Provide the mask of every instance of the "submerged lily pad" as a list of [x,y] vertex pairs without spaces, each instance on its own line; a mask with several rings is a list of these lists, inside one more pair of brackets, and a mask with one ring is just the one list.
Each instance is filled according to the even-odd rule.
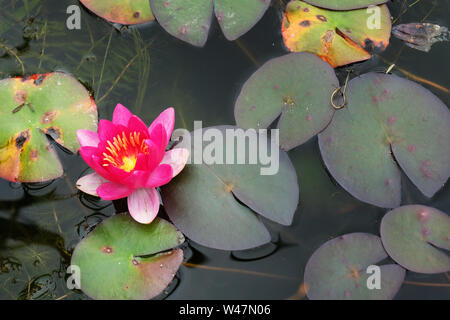
[[82,4],[97,15],[111,22],[118,23],[126,25],[130,25],[143,23],[153,21],[154,17],[150,7],[149,0],[80,0]]
[[134,221],[129,214],[117,214],[102,222],[77,245],[72,256],[71,265],[79,267],[81,284],[81,290],[89,296],[95,299],[150,299],[156,296],[165,289],[173,278],[183,259],[183,252],[179,249],[170,250],[184,242],[184,237],[167,221],[157,218],[150,224],[141,224]]
[[380,238],[374,235],[365,233],[352,233],[335,238],[322,245],[310,258],[305,268],[304,281],[308,298],[312,300],[381,300],[392,299],[400,288],[405,276],[405,270],[396,264],[380,265],[380,288],[369,289],[367,283],[369,277],[376,274],[367,271],[367,267],[374,265],[385,259],[387,255],[383,248]]
[[[230,157],[237,163],[236,157],[243,156],[239,153],[232,153],[226,150],[231,146],[229,139],[214,151],[209,143],[204,142],[203,149],[198,148],[203,142],[197,140],[191,152],[191,161],[179,175],[167,185],[160,188],[164,207],[168,215],[177,228],[194,241],[205,246],[225,250],[242,250],[252,248],[269,242],[271,238],[269,233],[259,218],[257,214],[284,225],[291,224],[298,202],[299,192],[296,173],[286,153],[280,151],[279,157],[274,157],[274,164],[279,163],[278,171],[274,170],[273,175],[262,175],[261,168],[269,169],[260,156],[251,165],[247,154],[245,164],[217,164],[204,157],[208,162],[199,162],[197,156],[203,150],[203,155],[216,154],[218,162],[231,163],[225,160]],[[236,129],[243,133],[243,130],[232,126],[220,126],[202,129],[215,137],[226,137],[227,133],[234,134]],[[196,139],[201,139],[201,129],[197,129],[190,134],[191,140]],[[183,142],[180,147],[190,148]],[[253,149],[250,156],[257,154]],[[275,149],[268,148],[273,154]],[[236,144],[235,138],[232,143]],[[238,143],[243,141],[239,138]]]
[[254,26],[261,18],[269,6],[271,0],[250,0],[244,1],[222,0],[150,0],[151,7],[156,18],[163,28],[170,34],[193,45],[201,47],[206,43],[211,24],[214,11],[223,32],[228,40],[234,40],[244,34]]
[[86,89],[75,78],[63,73],[50,73],[48,74],[34,75],[27,78],[13,78],[0,80],[0,147],[0,177],[11,181],[22,182],[41,182],[57,178],[62,175],[63,169],[53,148],[50,144],[45,134],[49,135],[59,144],[76,153],[80,146],[76,137],[76,130],[81,129],[97,130],[97,110],[96,105]]
[[380,232],[383,244],[390,257],[407,269],[413,271],[421,273],[438,273],[450,271],[450,258],[448,254],[436,248],[440,248],[450,250],[450,217],[446,214],[436,209],[420,205],[408,205],[392,210],[383,217]]
[[399,165],[411,180],[426,196],[431,197],[444,185],[450,175],[450,112],[445,104],[429,91],[416,83],[396,76],[377,73],[370,73],[349,81],[347,92],[348,105],[336,113],[331,123],[319,136],[319,145],[324,162],[335,179],[352,195],[362,201],[382,207],[391,208],[399,206],[401,202],[401,174]]
[[367,7],[386,3],[389,0],[306,0],[304,1],[315,6],[333,10],[350,10],[354,9],[367,8]]
[[376,19],[371,19],[366,9],[347,11],[332,11],[315,7],[302,1],[295,0],[288,3],[285,12],[282,25],[282,33],[285,45],[292,52],[308,51],[317,55],[334,67],[340,66],[369,59],[372,51],[383,51],[389,43],[391,28],[390,14],[386,5],[380,6],[380,20],[378,25]]
[[277,118],[281,115],[278,125],[280,132],[280,145],[283,150],[288,150],[303,143],[323,130],[330,122],[334,113],[334,109],[331,105],[330,100],[331,93],[340,85],[332,68],[313,54],[307,53],[292,53],[269,61],[254,73],[244,85],[235,105],[235,118],[238,126],[244,128],[266,128]]

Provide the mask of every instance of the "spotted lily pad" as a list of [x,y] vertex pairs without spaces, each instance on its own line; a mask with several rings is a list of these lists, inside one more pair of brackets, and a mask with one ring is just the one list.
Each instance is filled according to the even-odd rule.
[[282,33],[285,45],[292,52],[308,51],[317,55],[334,67],[340,66],[369,59],[372,51],[383,51],[389,43],[391,28],[390,14],[386,5],[379,6],[380,13],[379,20],[363,9],[348,11],[332,11],[315,7],[302,1],[295,0],[288,3],[285,12],[282,25]]
[[367,7],[386,3],[389,0],[304,0],[308,3],[318,7],[334,10],[350,10],[354,9],[367,8]]
[[57,178],[62,175],[63,169],[53,148],[49,143],[46,135],[50,136],[59,144],[76,153],[80,146],[76,137],[76,130],[81,129],[97,130],[97,110],[96,105],[86,89],[75,78],[63,73],[49,73],[24,78],[20,77],[0,80],[0,177],[11,181],[26,182],[40,182]]
[[[236,153],[232,150],[227,150],[233,142],[237,145],[241,139],[228,140],[221,146],[213,150],[209,142],[201,143],[202,130],[198,129],[191,133],[192,150],[190,162],[178,176],[168,184],[161,188],[163,204],[166,211],[171,220],[180,231],[194,241],[205,246],[225,250],[242,250],[252,248],[267,243],[271,240],[269,233],[259,218],[257,214],[284,225],[291,224],[298,202],[299,192],[296,173],[286,153],[279,151],[279,157],[273,156],[274,162],[279,163],[278,170],[274,167],[272,172],[265,172],[260,169],[268,169],[268,164],[264,164],[260,156],[251,164],[248,154],[243,164],[237,164],[237,158],[243,153]],[[218,126],[220,127],[204,128],[205,137],[211,135],[208,139],[220,139],[226,135],[245,131],[232,126]],[[204,155],[217,154],[215,163]],[[275,156],[279,148],[273,148],[266,146]],[[187,138],[183,138],[183,143],[177,146],[191,148],[184,144]],[[200,155],[203,149],[203,162],[198,160]],[[250,157],[258,152],[250,152]],[[227,157],[235,160],[227,161]]]
[[234,40],[244,34],[254,26],[261,18],[269,6],[271,0],[248,0],[244,1],[224,0],[150,0],[150,4],[153,12],[156,18],[163,28],[170,34],[193,45],[201,47],[206,43],[214,12],[223,31],[227,39]]
[[448,254],[438,249],[439,248],[450,250],[450,217],[446,214],[436,209],[420,205],[408,205],[393,210],[386,214],[383,218],[380,231],[383,244],[390,257],[391,257],[398,263],[409,270],[421,273],[438,273],[450,271],[450,258]]
[[183,253],[181,249],[172,249],[185,241],[183,235],[175,229],[173,225],[162,219],[157,218],[150,224],[140,224],[133,220],[129,214],[118,214],[102,222],[77,245],[72,256],[71,265],[79,267],[81,284],[81,290],[91,298],[115,300],[122,299],[150,299],[156,296],[165,289],[172,280],[183,259]]
[[97,15],[111,22],[127,25],[133,25],[153,21],[154,17],[150,7],[149,0],[80,0],[82,4]]
[[405,276],[405,270],[396,264],[378,265],[380,272],[380,287],[369,289],[368,282],[375,285],[369,277],[375,277],[376,273],[367,268],[387,258],[387,254],[383,248],[380,238],[374,235],[365,233],[352,233],[335,238],[327,242],[314,252],[307,263],[304,275],[304,280],[308,298],[312,300],[381,300],[392,299],[400,288]]
[[347,191],[360,200],[380,207],[393,208],[401,204],[401,168],[415,185],[428,197],[433,196],[445,183],[450,175],[450,112],[445,104],[429,91],[416,83],[396,76],[377,73],[369,73],[350,81],[347,90],[348,105],[336,113],[331,123],[319,136],[319,145],[324,162],[333,176]]
[[330,122],[334,113],[334,109],[330,102],[330,95],[340,85],[333,69],[326,63],[310,53],[292,53],[269,61],[254,73],[244,85],[235,105],[235,118],[238,126],[244,128],[266,128],[277,118],[281,115],[278,125],[280,132],[280,145],[283,150],[288,150],[303,143],[323,130]]

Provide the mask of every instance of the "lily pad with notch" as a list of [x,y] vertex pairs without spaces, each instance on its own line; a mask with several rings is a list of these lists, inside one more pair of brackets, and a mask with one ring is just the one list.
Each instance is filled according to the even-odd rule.
[[331,123],[319,136],[319,144],[323,160],[329,171],[342,187],[359,200],[381,207],[390,208],[398,207],[401,202],[401,169],[424,195],[432,197],[445,183],[450,175],[450,143],[450,112],[445,104],[431,92],[414,82],[392,75],[377,73],[367,73],[348,82],[347,95],[348,106],[336,112]]
[[373,51],[380,52],[386,49],[389,43],[391,31],[391,16],[386,5],[379,6],[380,20],[371,20],[366,9],[347,11],[333,11],[315,7],[303,1],[293,0],[287,4],[282,23],[282,33],[285,45],[292,52],[308,51],[317,55],[334,67],[340,66],[369,59]]
[[270,0],[249,0],[245,1],[223,0],[150,0],[150,4],[153,12],[160,25],[170,34],[175,37],[196,46],[202,47],[206,43],[211,25],[214,12],[225,37],[229,40],[234,40],[249,31],[262,17],[270,5]]
[[52,146],[47,139],[46,134],[63,147],[73,152],[77,152],[80,147],[75,133],[79,129],[97,130],[97,107],[89,93],[73,76],[56,72],[47,74],[35,75],[25,78],[18,77],[0,80],[0,125],[2,129],[0,133],[0,177],[13,182],[41,182],[57,178],[63,174],[62,166]]
[[309,259],[305,268],[304,281],[308,298],[312,300],[392,300],[404,282],[405,270],[400,266],[393,264],[378,265],[380,272],[379,276],[380,288],[370,290],[367,284],[370,276],[377,276],[371,272],[367,272],[369,266],[375,265],[388,257],[379,238],[375,235],[364,233],[351,233],[330,240],[317,249]]
[[277,118],[281,115],[278,125],[280,132],[280,145],[283,150],[289,150],[305,142],[323,130],[330,122],[334,113],[334,109],[330,102],[330,97],[335,89],[340,85],[332,67],[311,53],[304,52],[285,55],[271,60],[258,69],[245,83],[236,102],[234,112],[237,125],[243,128],[255,128],[262,129],[266,128]]
[[439,249],[450,250],[450,217],[446,214],[434,208],[420,205],[406,205],[393,210],[386,214],[383,218],[381,224],[380,232],[383,244],[390,257],[405,268],[412,271],[422,273],[440,273],[450,271],[450,257],[446,252]]
[[104,19],[114,23],[119,23],[125,25],[131,25],[144,23],[153,21],[154,17],[150,7],[149,0],[80,0],[83,5],[91,11]]
[[129,214],[117,214],[103,221],[78,244],[72,256],[71,265],[79,267],[81,290],[91,298],[113,300],[130,299],[137,300],[150,299],[157,296],[169,285],[183,260],[183,253],[181,249],[173,249],[184,242],[184,237],[173,225],[162,219],[157,218],[150,224],[141,224],[133,220]]
[[[189,147],[187,143],[188,140],[198,139],[202,132],[200,128],[185,137],[176,147],[183,147],[192,150],[190,162],[178,176],[168,184],[161,188],[162,203],[170,219],[180,231],[192,240],[205,246],[223,250],[243,250],[253,248],[268,243],[271,239],[270,234],[262,222],[258,214],[268,219],[284,225],[290,225],[298,204],[299,192],[296,172],[286,153],[268,147],[269,153],[279,152],[279,157],[274,156],[274,162],[278,163],[278,170],[264,175],[264,170],[268,167],[260,157],[253,161],[249,161],[251,156],[256,154],[260,151],[247,153],[241,165],[235,159],[243,155],[233,149],[227,150],[232,142],[236,147],[236,138],[231,141],[227,139],[221,144],[217,142],[215,149],[211,149],[211,142],[197,140]],[[219,139],[214,137],[226,137],[227,131],[232,134],[246,131],[233,126],[221,126],[202,129],[210,135],[208,139]],[[216,155],[217,158],[203,161],[197,158],[200,153]],[[249,150],[247,139],[245,150]],[[227,161],[231,156],[235,161]]]

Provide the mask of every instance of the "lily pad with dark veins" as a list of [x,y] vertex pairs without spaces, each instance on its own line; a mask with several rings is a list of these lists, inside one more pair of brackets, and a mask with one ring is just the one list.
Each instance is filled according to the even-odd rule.
[[133,220],[129,214],[117,214],[102,222],[77,245],[72,256],[71,265],[79,267],[81,286],[81,290],[91,298],[104,300],[135,299],[150,299],[156,296],[164,290],[172,280],[183,260],[183,252],[179,249],[172,249],[184,242],[184,237],[174,226],[162,219],[157,218],[150,224],[141,224]]
[[428,90],[414,82],[396,76],[377,73],[369,73],[349,81],[347,92],[348,106],[336,112],[331,123],[319,136],[319,143],[322,157],[329,171],[344,189],[360,200],[380,207],[393,208],[401,204],[401,169],[424,195],[431,197],[445,184],[450,174],[450,112],[447,106]]
[[150,7],[149,0],[80,0],[82,4],[97,15],[111,22],[127,25],[133,25],[153,21],[154,17]]
[[[227,132],[232,136],[237,128],[244,135],[244,130],[231,126],[218,126],[220,127],[203,128],[204,132],[210,135],[204,143],[200,141],[194,142],[193,137],[201,137],[202,132],[199,128],[189,135],[193,145],[190,155],[192,164],[188,164],[181,173],[168,184],[161,188],[161,194],[164,207],[170,219],[180,231],[195,242],[205,246],[225,250],[243,250],[263,245],[271,240],[270,234],[257,214],[284,225],[290,225],[297,207],[299,194],[297,175],[287,155],[276,146],[280,157],[273,157],[273,165],[279,164],[278,169],[273,166],[273,172],[265,172],[260,169],[269,169],[269,165],[256,155],[259,151],[254,150],[247,154],[236,152],[234,148],[227,152],[232,143],[227,144],[230,140],[214,149],[210,141],[226,136]],[[214,159],[204,156],[217,154],[217,160],[224,164],[213,163]],[[191,149],[186,143],[187,138],[183,138],[183,142],[177,146]],[[198,158],[199,151],[203,150],[204,161]],[[233,138],[235,146],[244,140]],[[240,156],[244,157],[244,164],[237,164]],[[257,157],[254,162],[249,160],[253,155]],[[226,157],[235,159],[227,162]],[[270,150],[276,150],[269,147],[265,146]]]
[[340,85],[333,69],[326,63],[311,53],[303,53],[294,53],[270,60],[259,69],[246,81],[236,102],[234,112],[237,125],[243,128],[266,128],[281,115],[278,125],[280,132],[280,145],[283,150],[289,150],[303,143],[323,130],[330,122],[335,111],[330,102],[331,93]]
[[[393,299],[400,288],[405,276],[405,270],[396,264],[377,265],[388,256],[383,248],[380,238],[374,235],[365,233],[351,233],[330,240],[317,249],[309,259],[305,268],[304,281],[308,298],[312,300],[380,300]],[[373,265],[378,266],[380,270],[380,288],[369,289],[367,283],[374,284],[369,277],[375,275],[373,271],[369,272],[367,268]]]
[[392,210],[383,217],[380,232],[383,244],[390,257],[407,269],[415,272],[424,273],[440,273],[450,271],[450,258],[448,253],[440,249],[450,250],[450,217],[445,213],[430,207],[419,205],[408,205]]
[[349,10],[365,8],[372,6],[386,3],[389,0],[306,0],[304,1],[315,6],[327,9],[334,10]]
[[47,134],[59,144],[73,152],[77,152],[80,147],[75,133],[79,129],[97,130],[97,110],[96,105],[89,93],[75,78],[63,73],[37,74],[24,79],[20,77],[0,80],[0,177],[14,182],[41,182],[54,179],[62,175],[63,171],[61,164],[53,148],[46,137]]
[[388,45],[391,31],[391,16],[386,5],[379,6],[380,20],[371,19],[366,9],[347,11],[333,11],[319,8],[302,1],[294,0],[287,3],[282,25],[282,33],[285,45],[292,52],[308,51],[317,55],[334,67],[340,66],[369,59],[372,51],[382,52]]

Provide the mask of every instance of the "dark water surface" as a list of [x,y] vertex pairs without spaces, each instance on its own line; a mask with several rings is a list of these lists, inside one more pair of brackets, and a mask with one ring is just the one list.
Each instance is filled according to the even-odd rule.
[[[120,31],[82,8],[82,30],[71,31],[66,28],[66,7],[79,2],[72,0],[0,0],[0,78],[22,74],[21,64],[7,51],[12,49],[22,61],[26,74],[41,73],[59,70],[71,73],[92,89],[98,104],[99,117],[109,119],[116,104],[121,102],[149,124],[165,107],[174,106],[176,111],[176,127],[193,128],[193,120],[203,120],[203,126],[234,124],[233,105],[242,85],[257,68],[269,59],[285,54],[280,30],[282,1],[276,0],[256,27],[236,42],[226,41],[215,21],[205,48],[195,48],[171,37],[155,23]],[[273,235],[273,243],[254,250],[232,253],[209,249],[189,242],[185,251],[185,259],[190,265],[181,267],[175,280],[160,298],[179,299],[271,299],[302,298],[297,292],[302,282],[304,267],[309,257],[321,244],[336,236],[353,232],[379,233],[379,223],[386,210],[357,201],[331,179],[322,162],[315,138],[288,153],[298,173],[300,188],[300,202],[292,226],[286,228],[267,221]],[[58,150],[67,175],[49,184],[24,186],[0,180],[0,299],[86,299],[83,293],[66,289],[65,271],[70,261],[70,253],[83,236],[99,222],[115,212],[112,204],[85,197],[76,191],[74,183],[88,168],[79,156]],[[400,40],[392,39],[387,51],[369,61],[352,66],[356,73],[386,70],[391,63],[414,75],[449,88],[449,42],[436,43],[428,54],[404,46]],[[448,26],[449,0],[402,1],[389,2],[392,16],[400,23],[425,21]],[[449,274],[425,275],[407,272],[406,280],[396,298],[401,299],[450,299]],[[426,198],[404,177],[403,204],[424,204],[450,213],[450,183],[430,200]],[[431,85],[425,85],[449,106],[449,94]],[[342,81],[348,67],[337,71]],[[404,76],[398,68],[392,72]]]

